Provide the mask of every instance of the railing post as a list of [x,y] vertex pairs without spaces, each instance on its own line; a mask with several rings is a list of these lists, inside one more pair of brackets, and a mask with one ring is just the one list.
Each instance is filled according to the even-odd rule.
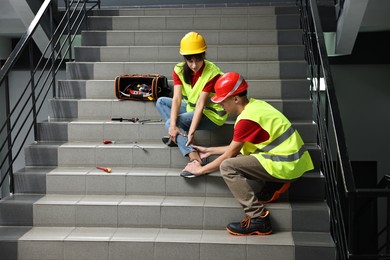
[[[87,17],[87,9],[86,7],[88,0],[84,0],[83,8],[83,12],[84,12],[83,16]],[[85,28],[89,29],[88,28],[88,22],[86,18],[84,19],[82,20],[84,20]],[[74,33],[77,34],[77,32]]]
[[348,228],[347,232],[348,242],[348,247],[350,251],[350,255],[351,253],[353,255],[357,253],[357,249],[356,244],[357,244],[355,232],[354,231],[356,227],[355,224],[357,215],[355,211],[356,205],[355,201],[356,197],[347,197],[348,211]]
[[29,55],[30,71],[31,80],[30,78],[31,93],[31,97],[32,105],[33,116],[32,121],[33,119],[34,133],[34,141],[36,141],[39,139],[37,125],[37,118],[36,105],[35,86],[35,78],[34,67],[33,42],[32,40],[29,44]]
[[[50,4],[49,8],[50,24],[50,31],[52,40],[51,43],[52,52],[51,53],[52,64],[53,68],[55,67],[56,60],[55,53],[55,45],[54,41],[55,37],[54,32],[55,31],[53,23],[53,4]],[[55,79],[56,75],[56,71],[53,69],[51,72],[52,72],[52,93],[54,99],[56,96],[56,83]],[[61,51],[60,49],[59,51]]]
[[386,254],[390,254],[390,199],[388,196],[387,199],[387,213],[386,220],[387,218],[386,228],[387,232],[386,241]]
[[11,118],[7,116],[10,115],[10,96],[9,85],[9,81],[8,74],[5,78],[4,82],[5,88],[6,109],[7,123],[7,137],[8,151],[7,155],[8,159],[8,170],[3,174],[7,175],[7,171],[9,175],[9,191],[12,195],[14,192],[14,188],[13,167],[13,161],[12,144],[11,127]]
[[66,10],[65,8],[67,15],[67,29],[68,31],[67,38],[69,46],[69,60],[72,60],[72,46],[71,33],[71,28],[70,23],[71,25],[70,16],[70,7],[69,0],[65,0],[66,6]]

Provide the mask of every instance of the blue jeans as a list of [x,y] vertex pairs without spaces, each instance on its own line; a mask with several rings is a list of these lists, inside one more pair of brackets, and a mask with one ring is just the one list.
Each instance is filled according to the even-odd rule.
[[[165,122],[165,129],[169,132],[170,122],[170,116],[172,104],[172,98],[166,97],[160,97],[156,103],[156,107]],[[181,132],[186,134],[190,127],[192,120],[194,112],[186,112],[186,102],[182,101],[177,119],[176,125],[181,131]],[[180,150],[185,157],[191,152],[197,151],[190,145],[186,146],[186,144],[188,139],[187,136],[177,135],[176,142]],[[198,126],[197,130],[208,130],[213,129],[218,126],[215,124],[203,114]]]

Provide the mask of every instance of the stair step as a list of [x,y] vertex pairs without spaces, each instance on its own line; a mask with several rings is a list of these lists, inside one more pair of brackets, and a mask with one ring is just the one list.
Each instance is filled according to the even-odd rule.
[[[263,99],[310,99],[309,85],[309,81],[305,79],[286,80],[281,80],[277,79],[273,80],[254,80],[248,79],[247,81],[249,85],[248,94],[251,97]],[[58,98],[63,98],[68,99],[72,98],[77,99],[116,99],[114,92],[114,80],[64,80],[58,81],[57,94]],[[172,80],[169,80],[169,85],[173,86]]]
[[[180,41],[185,34],[188,33],[188,30],[176,30],[172,31],[152,30],[146,31],[82,31],[82,46],[150,46],[152,42],[154,46],[177,46]],[[207,44],[212,46],[231,45],[289,45],[302,44],[302,30],[294,29],[296,30],[289,29],[291,30],[225,30],[221,31],[217,30],[200,30],[199,32],[204,36]]]
[[[0,248],[9,241],[19,246],[3,246],[2,255],[13,257],[18,254],[18,259],[74,259],[115,260],[126,259],[130,256],[135,259],[154,259],[159,260],[190,259],[249,259],[256,259],[260,255],[265,259],[285,260],[304,259],[306,255],[319,260],[335,259],[334,243],[328,233],[292,232],[276,232],[269,236],[229,236],[225,230],[197,230],[150,228],[105,228],[83,227],[0,227]],[[321,250],[320,256],[317,251]]]
[[[165,195],[174,196],[195,196],[218,197],[233,197],[219,172],[216,172],[203,177],[197,178],[190,181],[180,176],[181,168],[122,168],[114,167],[110,174],[92,167],[59,167],[49,172],[44,172],[47,179],[43,182],[47,185],[44,193],[53,194],[90,195],[96,194],[101,195],[156,195],[161,196]],[[305,174],[298,180],[292,184],[290,188],[286,193],[282,194],[281,199],[292,201],[324,201],[323,194],[324,189],[323,176],[319,173],[315,171],[310,171]],[[256,192],[262,190],[257,182],[248,181]],[[18,174],[18,178],[22,174]],[[23,174],[28,175],[28,172]],[[304,189],[301,187],[308,187]]]
[[15,193],[36,194],[46,194],[46,178],[47,174],[51,172],[57,168],[53,166],[51,167],[25,167],[21,169],[14,173]]
[[[104,140],[112,140],[117,143],[146,142],[161,142],[161,138],[168,133],[164,129],[165,122],[139,123],[98,120],[70,120],[66,122],[62,120],[58,121],[52,120],[49,122],[47,121],[38,123],[40,131],[40,141],[92,141],[101,142]],[[203,130],[198,130],[196,136],[196,144],[204,146],[210,146],[225,145],[230,142],[233,132],[234,121],[226,121],[224,125],[218,128],[218,132]],[[292,123],[295,129],[297,129],[305,143],[315,143],[317,136],[315,123],[308,121],[296,121]],[[64,128],[57,136],[57,131],[60,127]],[[66,132],[65,139],[62,132]],[[226,138],[221,139],[222,135]]]
[[[42,196],[14,195],[10,198],[0,201],[0,225],[14,226],[16,225],[31,226],[104,227],[146,227],[192,229],[198,229],[202,230],[217,229],[224,230],[226,225],[231,222],[239,221],[245,216],[242,207],[233,197],[170,196],[130,195],[79,195],[50,194]],[[310,202],[295,202],[291,203],[281,200],[276,202],[267,204],[266,208],[271,212],[270,218],[274,231],[325,232],[329,227],[328,207],[324,201]],[[12,216],[15,211],[23,213],[22,217]]]
[[[138,143],[116,144],[105,145],[100,142],[77,142],[60,144],[54,143],[44,143],[32,144],[25,149],[26,166],[70,166],[75,167],[79,166],[92,167],[98,166],[117,167],[139,167],[162,168],[167,168],[176,167],[181,168],[188,163],[187,158],[183,157],[178,148],[176,147],[171,148],[161,143]],[[312,157],[316,169],[319,169],[320,163],[320,156],[318,146],[313,144],[305,144]]]
[[[69,62],[67,65],[67,79],[94,79],[103,80],[114,79],[116,76],[124,74],[157,74],[166,75],[170,80],[173,68],[176,64],[176,62],[94,62]],[[307,62],[302,60],[303,61],[262,61],[240,62],[235,61],[229,62],[214,62],[224,72],[234,71],[240,73],[244,78],[253,80],[260,79],[301,79],[306,78]]]
[[[99,46],[83,46],[75,48],[75,56],[77,62],[163,62],[177,62],[183,59],[179,52],[179,46],[109,46],[105,47]],[[253,61],[260,60],[265,61],[288,60],[304,60],[304,49],[303,45],[263,45],[227,46],[212,46],[208,45],[206,58],[214,62],[223,61]]]
[[90,16],[88,20],[88,27],[92,30],[183,30],[196,31],[213,29],[216,30],[230,30],[234,29],[241,30],[255,30],[278,29],[295,29],[300,28],[300,17],[298,14],[268,15],[232,15],[220,15],[216,14],[206,15],[188,15],[148,16]]
[[[91,120],[96,120],[100,119],[105,120],[110,120],[114,117],[121,117],[126,118],[137,117],[141,119],[152,118],[157,119],[161,118],[155,106],[155,102],[149,102],[127,101],[108,99],[83,99],[79,100],[71,99],[54,99],[50,101],[51,105],[50,118],[75,118]],[[272,100],[265,100],[285,115],[291,121],[308,121],[312,120],[312,100],[306,99],[278,100],[274,99]]]
[[282,14],[295,14],[299,13],[298,7],[293,6],[289,6],[234,6],[206,7],[208,8],[201,7],[195,8],[197,7],[167,8],[162,7],[156,8],[130,8],[112,9],[108,9],[92,10],[92,16],[156,16],[160,15],[164,16],[171,15],[240,15],[259,15]]
[[[92,167],[54,167],[26,167],[18,171],[14,174],[15,186],[15,193],[46,194],[91,195],[95,194],[102,195],[164,195],[177,196],[181,195],[190,196],[223,197],[232,197],[219,172],[216,172],[203,177],[194,179],[190,181],[179,176],[182,168],[129,168],[113,167],[110,174]],[[306,173],[299,179],[293,183],[288,191],[282,194],[280,199],[291,201],[324,201],[324,179],[322,174],[316,171],[311,171]],[[257,191],[262,190],[258,183],[248,180],[252,187]]]
[[[241,205],[232,197],[151,196],[145,195],[64,195],[48,194],[33,203],[33,218],[34,226],[51,226],[114,227],[146,227],[190,229],[219,229],[223,230],[228,223],[241,220],[245,216]],[[306,202],[292,203],[281,201],[267,204],[266,208],[271,212],[271,220],[274,231],[299,231],[322,232],[329,229],[329,219],[326,213],[328,209],[325,202]],[[300,217],[304,215],[304,221]]]

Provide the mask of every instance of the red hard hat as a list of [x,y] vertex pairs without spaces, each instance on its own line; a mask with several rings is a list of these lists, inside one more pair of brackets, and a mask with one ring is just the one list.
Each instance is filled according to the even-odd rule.
[[245,80],[239,73],[233,72],[227,72],[218,79],[215,85],[215,95],[210,99],[215,103],[219,103],[231,96],[233,96],[247,90],[248,86],[247,82]]

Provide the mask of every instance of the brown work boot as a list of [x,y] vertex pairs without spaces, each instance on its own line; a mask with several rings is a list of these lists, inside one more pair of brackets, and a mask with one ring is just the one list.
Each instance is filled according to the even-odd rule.
[[239,236],[256,235],[268,235],[272,233],[272,229],[269,217],[269,211],[266,210],[265,209],[260,217],[251,218],[250,216],[246,216],[241,222],[231,223],[226,227],[226,230],[231,234]]

